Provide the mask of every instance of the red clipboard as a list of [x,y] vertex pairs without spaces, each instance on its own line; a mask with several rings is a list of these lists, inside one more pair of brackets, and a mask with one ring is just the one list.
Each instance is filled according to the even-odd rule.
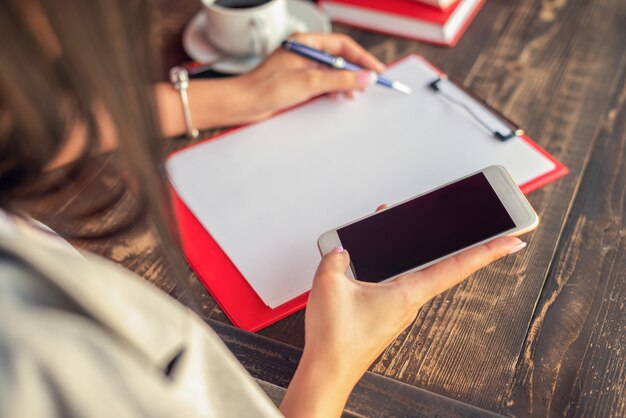
[[[172,188],[170,193],[172,205],[184,254],[193,270],[233,324],[247,331],[257,331],[305,307],[308,297],[307,292],[273,309],[266,305],[216,242],[181,200]],[[526,194],[543,186],[567,174],[568,169],[528,137],[524,135],[520,137],[556,165],[553,170],[521,185],[521,190]],[[209,141],[233,132],[230,130],[206,140]]]
[[171,198],[174,213],[184,254],[193,270],[230,320],[237,326],[248,331],[257,331],[305,307],[308,297],[308,292],[297,297],[274,309],[269,308],[262,300],[216,242],[184,204],[172,189]]

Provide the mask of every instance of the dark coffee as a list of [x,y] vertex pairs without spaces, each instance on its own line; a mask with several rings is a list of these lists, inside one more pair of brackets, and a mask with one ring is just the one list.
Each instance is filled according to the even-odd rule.
[[257,7],[270,2],[272,0],[218,0],[213,4],[226,8],[237,9],[241,9]]

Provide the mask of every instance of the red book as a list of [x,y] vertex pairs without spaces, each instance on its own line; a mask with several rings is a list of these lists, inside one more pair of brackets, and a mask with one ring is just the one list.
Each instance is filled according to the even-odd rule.
[[341,23],[363,29],[446,46],[454,46],[482,5],[485,0],[462,0],[444,9],[413,0],[318,0],[319,5],[330,17],[335,22]]
[[422,3],[431,5],[440,8],[438,9],[446,10],[457,2],[457,0],[414,0]]

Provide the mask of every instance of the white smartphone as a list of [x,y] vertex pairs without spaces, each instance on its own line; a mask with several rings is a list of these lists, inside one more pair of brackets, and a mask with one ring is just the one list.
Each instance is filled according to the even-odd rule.
[[318,240],[319,251],[324,255],[337,246],[342,246],[350,253],[351,269],[347,274],[362,281],[377,282],[388,280],[405,273],[422,269],[465,250],[479,245],[501,236],[516,236],[532,230],[538,225],[538,216],[504,167],[500,166],[492,166],[395,205],[324,233]]

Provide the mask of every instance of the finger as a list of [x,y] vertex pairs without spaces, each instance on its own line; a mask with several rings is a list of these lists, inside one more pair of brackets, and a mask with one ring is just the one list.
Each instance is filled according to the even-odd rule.
[[291,36],[297,41],[325,51],[331,54],[339,55],[347,60],[363,67],[380,73],[385,70],[385,65],[374,56],[367,51],[350,37],[346,35],[337,33],[323,34],[305,33],[307,34],[296,34]]
[[390,206],[387,204],[383,204],[379,205],[376,209],[375,212],[378,212],[388,208]]
[[376,81],[376,77],[371,71],[357,71],[359,72],[318,69],[309,69],[307,70],[302,70],[300,80],[304,84],[302,87],[310,96],[314,96],[332,92],[345,92],[355,90],[362,90]]
[[423,303],[433,297],[456,285],[473,273],[507,254],[511,254],[524,248],[526,244],[516,237],[502,237],[463,252],[418,272],[409,274],[400,278],[400,281],[416,290],[414,296],[419,303]]
[[345,274],[349,268],[350,258],[347,251],[346,251],[341,247],[335,247],[332,251],[323,257],[318,267],[316,276],[322,276],[340,274]]
[[383,63],[367,51],[350,37],[342,34],[333,34],[334,36],[328,38],[328,40],[323,41],[325,49],[330,53],[335,55],[339,55],[343,57],[347,60],[368,69],[370,69],[380,73],[384,71],[385,67]]

